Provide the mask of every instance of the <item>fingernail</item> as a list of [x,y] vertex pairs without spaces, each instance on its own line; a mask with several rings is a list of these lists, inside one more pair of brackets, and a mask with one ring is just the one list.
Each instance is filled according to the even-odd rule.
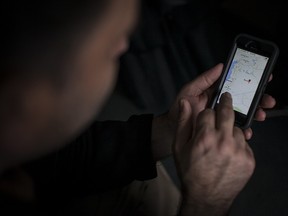
[[232,97],[230,93],[228,92],[223,93],[226,95],[224,96],[231,99]]

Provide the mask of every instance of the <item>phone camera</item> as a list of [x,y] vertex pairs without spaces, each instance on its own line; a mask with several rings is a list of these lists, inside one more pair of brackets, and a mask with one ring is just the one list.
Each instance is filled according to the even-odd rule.
[[252,50],[258,50],[258,46],[256,42],[254,41],[250,41],[246,43],[245,47]]

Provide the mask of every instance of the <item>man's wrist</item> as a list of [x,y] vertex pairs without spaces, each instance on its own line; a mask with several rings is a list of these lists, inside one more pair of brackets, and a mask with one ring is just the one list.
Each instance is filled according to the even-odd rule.
[[167,114],[164,114],[153,118],[152,127],[151,137],[153,156],[156,162],[157,161],[169,156],[172,155],[172,146],[175,133],[173,129],[173,127],[169,119]]
[[182,203],[179,214],[179,216],[192,216],[190,215],[197,216],[227,216],[229,213],[229,205],[222,205],[222,206],[203,204],[203,205],[187,203]]

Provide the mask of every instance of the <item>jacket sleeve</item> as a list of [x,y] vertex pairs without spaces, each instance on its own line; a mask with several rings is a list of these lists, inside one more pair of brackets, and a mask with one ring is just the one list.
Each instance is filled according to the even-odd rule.
[[127,185],[134,180],[148,180],[156,177],[156,166],[152,156],[151,143],[151,127],[153,115],[143,115],[141,116],[133,116],[126,122],[114,121],[100,122],[96,122],[72,143],[59,151],[52,154],[42,159],[29,164],[27,169],[29,173],[33,178],[35,182],[37,196],[47,197],[80,196],[90,195],[103,192]]

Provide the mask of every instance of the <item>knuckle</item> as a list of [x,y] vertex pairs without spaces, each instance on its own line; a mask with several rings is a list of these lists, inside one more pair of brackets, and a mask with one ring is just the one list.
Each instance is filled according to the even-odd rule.
[[224,156],[225,157],[233,157],[235,155],[235,151],[236,152],[234,147],[233,146],[234,143],[228,140],[224,141],[221,141],[221,144],[219,148],[220,155]]
[[227,116],[231,115],[232,111],[232,107],[226,104],[222,106],[221,109],[218,110],[218,112],[220,115]]
[[227,136],[226,134],[221,134],[218,140],[219,152],[222,156],[224,156],[229,157],[234,155],[235,153],[235,141],[233,137],[231,136]]
[[206,142],[209,142],[213,140],[213,134],[212,130],[208,127],[203,127],[201,130],[201,132],[199,136],[200,139]]
[[238,127],[234,126],[234,133],[239,134],[243,134],[242,130]]
[[207,147],[208,147],[212,146],[215,142],[216,138],[215,140],[215,132],[212,128],[208,127],[203,127],[199,130],[199,134],[198,132],[197,137],[198,145],[203,145]]
[[246,150],[246,158],[247,166],[247,170],[251,172],[249,173],[253,173],[255,169],[256,165],[256,161],[254,157],[254,155],[249,154]]
[[200,125],[204,124],[205,126],[207,125],[207,121],[209,122],[213,117],[214,119],[215,114],[214,110],[208,109],[203,110],[205,111],[200,112],[197,118],[197,123]]
[[236,157],[236,159],[237,159],[239,163],[241,163],[247,173],[250,175],[254,172],[256,166],[256,162],[254,157],[249,154],[246,150],[242,150]]
[[251,159],[247,159],[247,157],[243,156],[243,153],[241,159],[239,155],[238,160],[239,161],[237,161],[240,167],[242,167],[243,172],[246,173],[247,176],[251,176],[254,172],[256,166],[255,161],[256,160],[249,158]]
[[202,118],[206,116],[209,116],[214,115],[214,110],[210,109],[206,109],[202,111],[199,115],[200,118]]
[[251,174],[254,172],[256,165],[256,163],[254,159],[250,159],[249,161],[248,159],[248,166],[247,164],[248,168],[248,172],[249,170]]
[[246,142],[244,138],[240,140],[234,137],[235,136],[230,136],[228,135],[224,134],[220,136],[219,141],[219,151],[222,156],[228,157],[232,157],[236,160],[241,160],[244,158],[243,155],[244,151],[246,154],[246,150],[242,147],[246,145]]
[[242,143],[245,142],[246,144],[244,132],[238,127],[234,127],[233,130],[234,137],[238,140],[237,141]]

